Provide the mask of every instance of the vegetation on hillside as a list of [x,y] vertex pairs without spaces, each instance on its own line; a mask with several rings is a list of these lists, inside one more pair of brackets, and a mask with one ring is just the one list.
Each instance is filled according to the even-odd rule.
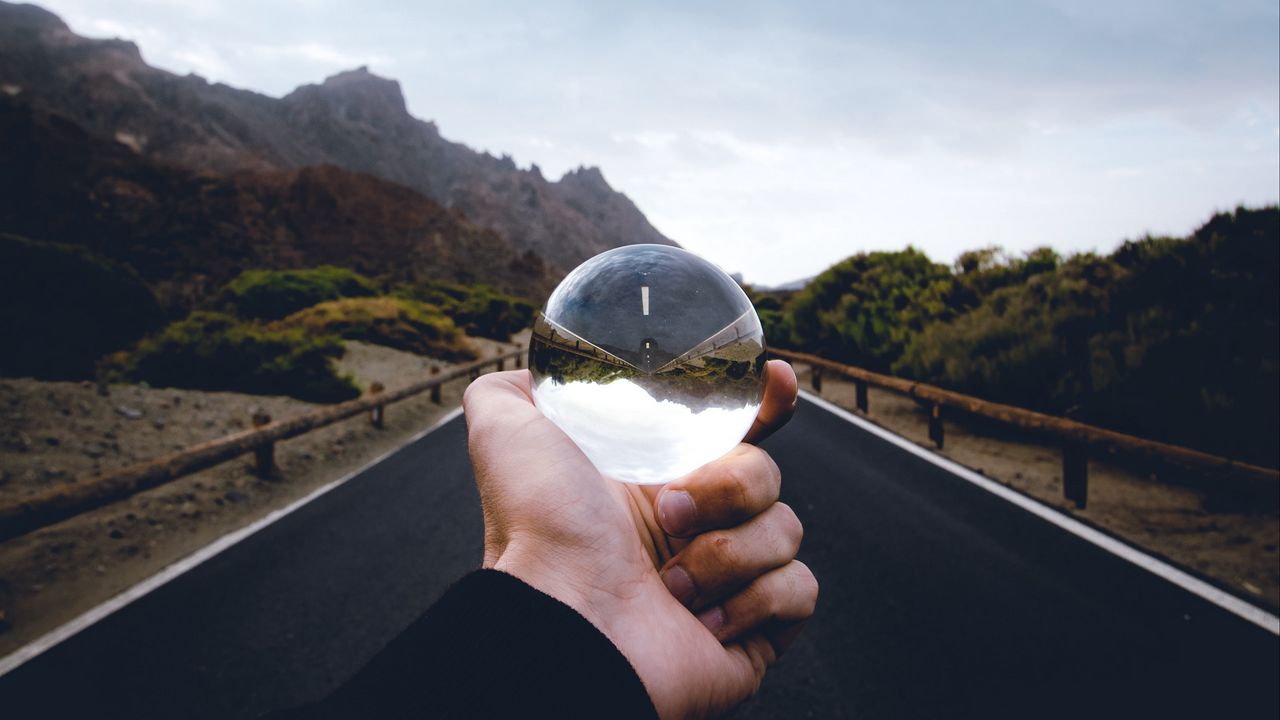
[[144,339],[131,352],[118,354],[109,361],[109,371],[133,380],[144,381],[156,386],[229,391],[273,395],[287,395],[312,402],[336,402],[359,396],[359,390],[349,377],[339,376],[329,362],[344,353],[341,342],[333,335],[312,335],[304,328],[279,328],[244,322],[230,315],[206,311],[196,311],[186,318],[169,325],[157,335]]
[[439,282],[424,282],[413,284],[400,284],[394,290],[393,295],[434,305],[451,318],[455,324],[469,335],[505,341],[513,334],[530,326],[536,308],[527,300],[503,293],[487,284],[463,285]]
[[[212,310],[197,310],[128,350],[111,356],[99,366],[105,376],[148,382],[153,385],[266,394],[283,394],[314,402],[337,402],[359,394],[351,379],[339,375],[329,361],[343,356],[343,340],[358,340],[451,361],[467,361],[478,357],[474,348],[444,307],[401,296],[412,290],[425,295],[432,286],[397,286],[397,295],[386,295],[383,284],[347,269],[325,266],[311,269],[278,271],[252,270],[240,274],[216,294]],[[518,314],[526,303],[488,288],[445,287],[450,291],[447,306],[478,332],[508,338],[513,325],[532,313]]]
[[860,254],[837,264],[790,298],[755,294],[771,343],[1021,406],[1038,409],[1133,433],[1273,466],[1278,464],[1280,337],[1277,321],[1280,244],[1280,211],[1273,207],[1217,215],[1187,239],[1147,237],[1127,243],[1109,255],[1081,254],[1063,260],[1046,248],[1016,259],[991,248],[963,254],[951,268],[931,262],[917,251]]
[[82,248],[37,241],[0,233],[0,375],[25,376],[54,380],[77,379],[90,376],[100,355],[121,349],[163,323],[162,313],[155,297],[130,268],[97,256]]
[[374,297],[370,298],[347,298],[325,302],[306,308],[268,326],[275,330],[302,330],[309,338],[329,335],[383,345],[406,351],[451,361],[476,360],[477,353],[451,319],[435,306],[403,298]]
[[243,272],[224,287],[216,302],[226,310],[242,318],[265,320],[277,320],[319,303],[340,298],[376,296],[380,290],[374,282],[350,270],[326,265],[315,268],[302,270],[250,270]]

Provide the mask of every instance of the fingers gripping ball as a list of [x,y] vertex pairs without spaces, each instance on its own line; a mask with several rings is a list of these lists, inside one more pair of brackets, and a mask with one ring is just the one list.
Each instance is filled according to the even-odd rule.
[[736,282],[716,266],[682,249],[659,245],[632,245],[602,253],[574,269],[555,290],[535,322],[529,350],[535,404],[574,441],[602,474],[628,483],[655,484],[669,482],[725,454],[743,439],[761,406],[765,382],[765,347],[761,325],[751,302]]

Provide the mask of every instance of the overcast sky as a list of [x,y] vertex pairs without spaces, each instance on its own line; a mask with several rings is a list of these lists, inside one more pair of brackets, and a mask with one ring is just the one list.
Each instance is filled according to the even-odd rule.
[[808,276],[857,251],[915,246],[948,263],[962,250],[995,243],[1017,252],[1048,243],[1061,251],[1109,250],[1126,237],[1187,233],[1218,209],[1276,203],[1280,194],[1280,5],[1275,1],[1018,0],[981,2],[604,2],[331,2],[324,0],[50,0],[43,3],[83,35],[132,38],[152,65],[278,96],[359,64],[401,82],[412,114],[436,121],[445,137],[497,154],[510,154],[522,168],[536,162],[549,179],[579,165],[598,165],[613,186],[631,197],[661,232],[753,283],[773,284]]

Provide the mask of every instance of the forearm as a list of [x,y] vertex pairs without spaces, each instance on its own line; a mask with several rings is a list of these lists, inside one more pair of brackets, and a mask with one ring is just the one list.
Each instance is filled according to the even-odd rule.
[[577,717],[653,718],[657,716],[643,685],[630,665],[609,640],[575,610],[508,574],[486,569],[462,578],[428,611],[329,698],[297,714],[306,718],[423,718],[543,716],[572,718]]

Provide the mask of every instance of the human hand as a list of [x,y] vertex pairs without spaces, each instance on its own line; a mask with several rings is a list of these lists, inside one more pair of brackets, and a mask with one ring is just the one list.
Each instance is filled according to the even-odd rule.
[[[808,568],[794,559],[803,531],[792,509],[777,501],[781,478],[774,462],[762,450],[744,443],[722,458],[662,487],[630,485],[603,478],[571,440],[534,407],[527,370],[484,375],[469,387],[464,398],[471,454],[485,518],[485,567],[505,571],[577,610],[617,646],[640,676],[659,714],[665,718],[703,717],[724,712],[754,693],[767,670],[813,612],[818,586]],[[788,420],[796,406],[796,380],[789,364],[769,362],[764,404],[746,440],[756,443]]]

